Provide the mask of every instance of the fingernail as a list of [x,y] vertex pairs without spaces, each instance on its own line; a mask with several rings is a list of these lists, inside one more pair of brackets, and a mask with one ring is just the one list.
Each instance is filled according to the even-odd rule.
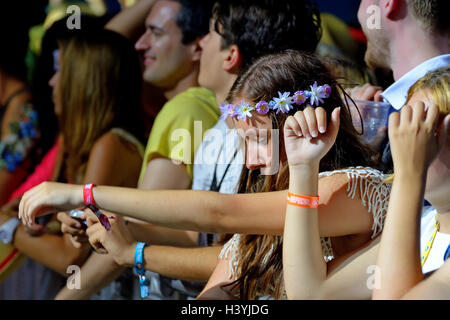
[[325,127],[321,126],[319,128],[319,132],[323,134],[324,132],[325,134],[326,129],[325,131]]
[[306,134],[306,138],[309,140],[313,139],[312,138],[310,134]]
[[316,138],[318,136],[318,132],[315,130],[311,132],[312,137]]
[[297,136],[302,137],[303,136],[301,132],[299,130],[297,133]]

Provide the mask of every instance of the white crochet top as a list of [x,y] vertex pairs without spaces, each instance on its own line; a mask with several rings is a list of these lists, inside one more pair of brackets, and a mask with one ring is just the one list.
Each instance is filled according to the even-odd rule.
[[[354,199],[357,191],[359,189],[362,203],[373,216],[373,220],[372,231],[373,229],[372,239],[378,235],[382,231],[385,217],[388,206],[388,200],[390,193],[391,185],[382,181],[388,176],[375,169],[366,167],[351,167],[346,169],[320,173],[319,178],[333,175],[341,173],[346,173],[348,178],[347,193],[348,197]],[[218,258],[225,259],[229,258],[229,271],[230,269],[229,279],[234,281],[238,278],[239,248],[240,234],[235,234],[224,246]],[[321,238],[323,255],[325,261],[331,261],[334,257],[333,250],[331,244],[331,239],[328,237]],[[264,260],[268,259],[272,252],[268,252]]]

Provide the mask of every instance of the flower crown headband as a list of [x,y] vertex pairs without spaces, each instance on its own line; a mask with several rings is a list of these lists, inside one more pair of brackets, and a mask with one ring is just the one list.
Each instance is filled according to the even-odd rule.
[[268,113],[270,109],[275,110],[277,114],[280,112],[287,113],[294,108],[293,103],[299,106],[303,104],[309,99],[312,106],[314,105],[319,106],[319,102],[324,103],[323,99],[329,98],[332,88],[327,84],[318,87],[317,82],[314,82],[309,91],[307,90],[295,92],[293,96],[290,96],[290,92],[283,92],[285,93],[278,92],[279,96],[278,98],[274,98],[268,103],[265,101],[261,101],[254,105],[243,100],[240,103],[235,105],[231,104],[223,104],[218,107],[222,113],[221,119],[226,119],[227,117],[236,118],[239,120],[245,120],[247,116],[252,117],[251,112],[255,110],[258,114],[262,114],[264,115]]

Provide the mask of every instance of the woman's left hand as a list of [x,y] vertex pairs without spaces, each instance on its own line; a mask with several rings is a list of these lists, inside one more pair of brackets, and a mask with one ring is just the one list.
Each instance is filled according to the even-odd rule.
[[118,216],[113,216],[109,213],[108,216],[111,227],[110,231],[107,231],[103,225],[99,221],[96,215],[87,210],[87,221],[88,227],[85,233],[89,236],[89,241],[93,248],[99,253],[110,253],[118,265],[127,266],[133,265],[134,253],[134,249],[136,245],[136,241],[133,238],[129,230],[128,230],[122,217]]
[[294,116],[291,116],[286,120],[284,128],[284,138],[287,157],[290,167],[294,167],[298,165],[308,165],[318,163],[328,152],[334,143],[339,129],[340,119],[340,108],[333,109],[330,122],[327,128],[327,122],[326,111],[321,107],[316,108],[308,107],[305,110],[296,112]]

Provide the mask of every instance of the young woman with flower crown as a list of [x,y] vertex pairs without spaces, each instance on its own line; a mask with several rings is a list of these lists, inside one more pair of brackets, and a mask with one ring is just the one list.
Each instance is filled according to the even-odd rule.
[[[189,191],[147,191],[108,187],[95,187],[93,192],[96,205],[100,208],[165,226],[211,232],[229,232],[253,234],[269,234],[264,236],[236,236],[225,246],[220,263],[202,297],[218,297],[215,292],[230,298],[227,292],[220,289],[221,284],[238,279],[241,299],[270,295],[280,299],[283,295],[283,288],[281,262],[281,238],[284,222],[285,202],[289,178],[284,140],[277,137],[277,129],[282,128],[287,118],[292,115],[297,117],[301,109],[308,117],[299,120],[303,125],[328,123],[332,111],[341,106],[341,111],[335,111],[334,116],[340,115],[340,129],[335,143],[320,165],[321,177],[319,184],[319,233],[322,238],[323,256],[327,259],[336,258],[366,244],[379,234],[382,227],[389,187],[382,182],[384,176],[376,170],[367,167],[371,165],[369,150],[358,142],[357,133],[352,124],[348,108],[341,99],[336,82],[316,57],[293,51],[288,51],[260,58],[235,83],[228,100],[238,106],[221,106],[226,116],[231,115],[238,129],[244,129],[247,146],[247,166],[242,175],[240,191],[253,194],[228,195],[211,192]],[[78,207],[84,203],[82,186],[45,183],[26,193],[20,205],[20,215],[24,223],[32,223],[34,217],[57,210]],[[124,261],[126,256],[133,256],[136,244],[125,235],[122,219],[110,220],[112,231],[108,232],[98,223],[90,227],[90,242],[97,248],[104,246],[110,253],[116,251],[118,261]],[[326,132],[325,126],[320,126],[305,137],[315,139]],[[144,267],[151,257],[151,245],[144,250]],[[278,160],[276,154],[277,150],[282,151]],[[295,92],[292,97],[289,92]]]

